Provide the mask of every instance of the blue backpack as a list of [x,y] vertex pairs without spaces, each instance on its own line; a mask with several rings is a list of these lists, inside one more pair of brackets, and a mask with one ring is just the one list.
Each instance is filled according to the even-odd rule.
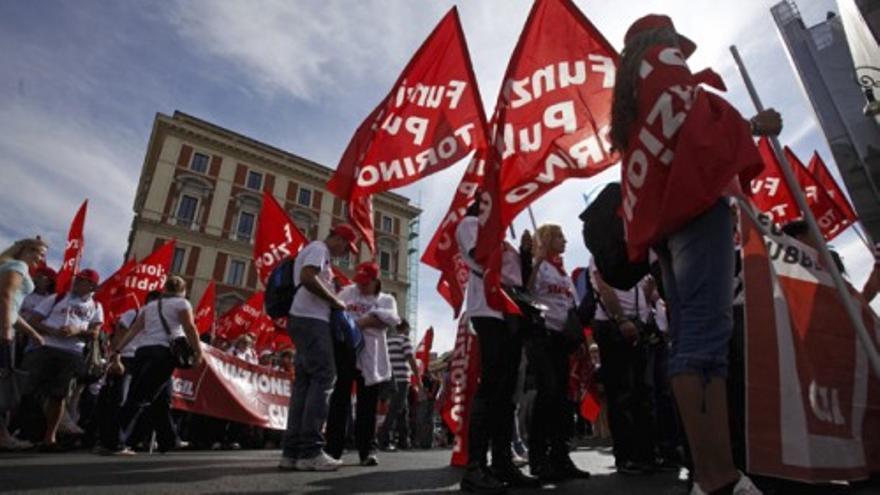
[[293,277],[294,263],[295,257],[288,257],[275,267],[271,273],[266,283],[264,303],[266,313],[273,319],[284,317],[288,315],[296,292],[299,288],[301,284],[295,285]]

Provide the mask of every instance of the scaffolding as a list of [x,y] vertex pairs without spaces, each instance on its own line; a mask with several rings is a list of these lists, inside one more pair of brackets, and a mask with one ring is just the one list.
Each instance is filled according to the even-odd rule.
[[408,227],[407,250],[407,271],[409,278],[409,284],[407,296],[407,318],[413,331],[418,332],[418,290],[419,268],[420,264],[419,259],[419,241],[420,215],[409,221]]

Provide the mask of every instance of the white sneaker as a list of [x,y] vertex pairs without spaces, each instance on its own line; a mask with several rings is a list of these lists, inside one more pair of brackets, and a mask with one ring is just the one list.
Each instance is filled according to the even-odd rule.
[[298,460],[292,457],[282,456],[278,466],[278,469],[286,471],[295,471],[299,470],[298,467]]
[[312,458],[304,459],[299,459],[296,463],[296,469],[303,471],[336,471],[342,463],[340,460],[334,459],[323,452],[322,452]]
[[740,472],[740,477],[737,483],[733,489],[733,495],[763,495],[763,494],[744,473]]
[[8,436],[0,442],[0,451],[16,451],[27,450],[33,448],[33,444],[28,441],[20,440],[12,436]]

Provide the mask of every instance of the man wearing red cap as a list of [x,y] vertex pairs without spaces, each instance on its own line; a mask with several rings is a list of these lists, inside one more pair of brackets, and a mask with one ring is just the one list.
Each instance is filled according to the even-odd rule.
[[332,228],[325,240],[317,240],[308,244],[295,258],[293,271],[294,285],[297,289],[289,312],[288,332],[297,350],[295,361],[295,380],[291,397],[282,455],[279,468],[285,470],[330,471],[338,469],[341,462],[327,455],[323,449],[325,443],[322,429],[328,414],[329,401],[336,378],[336,367],[334,362],[333,341],[329,324],[331,309],[345,310],[345,305],[333,291],[333,275],[331,259],[350,252],[357,253],[357,235],[349,224],[338,224]]
[[671,20],[663,15],[648,15],[634,22],[626,34],[614,91],[611,137],[613,147],[622,153],[623,216],[629,257],[634,261],[646,258],[649,249],[654,249],[661,263],[665,293],[671,312],[671,345],[668,370],[695,464],[694,493],[747,494],[761,493],[734,465],[731,453],[726,395],[727,355],[733,326],[732,315],[734,264],[733,226],[726,196],[737,193],[763,166],[751,134],[774,135],[782,129],[779,114],[770,109],[747,121],[719,95],[701,90],[702,83],[724,91],[722,78],[709,69],[692,75],[685,61],[696,49],[695,43],[676,32]]
[[376,412],[380,385],[392,378],[392,372],[386,335],[387,331],[400,323],[395,297],[381,291],[378,265],[374,262],[364,262],[357,266],[353,284],[342,289],[338,296],[346,305],[346,309],[355,319],[363,334],[364,345],[358,352],[343,343],[334,343],[337,371],[337,382],[331,399],[327,427],[327,453],[336,459],[340,459],[344,449],[348,420],[350,416],[352,383],[356,381],[357,405],[355,424],[355,441],[362,466],[378,466],[375,436]]
[[42,448],[48,451],[59,449],[56,438],[71,381],[84,371],[85,363],[83,355],[86,341],[96,338],[104,319],[102,307],[92,297],[100,281],[98,272],[85,268],[76,275],[72,289],[68,294],[49,297],[34,309],[31,324],[44,337],[45,345],[32,350],[25,355],[24,366],[29,372],[32,388],[37,394],[47,397],[46,421],[47,425]]

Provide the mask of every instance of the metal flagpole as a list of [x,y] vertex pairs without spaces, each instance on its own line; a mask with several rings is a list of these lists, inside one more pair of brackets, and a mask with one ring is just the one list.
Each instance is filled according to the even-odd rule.
[[[782,152],[778,138],[774,136],[770,140],[784,177],[809,227],[810,232],[817,245],[821,258],[830,274],[843,304],[876,374],[880,377],[880,355],[861,317],[860,312],[856,306],[833,259],[813,214],[808,205],[806,198],[795,177],[790,165]],[[736,47],[731,45],[730,50],[735,60],[754,105],[758,112],[764,111],[764,107],[758,95]]]
[[531,222],[533,228],[533,232],[538,230],[537,229],[534,213],[531,207],[532,206],[528,206],[528,211]]

